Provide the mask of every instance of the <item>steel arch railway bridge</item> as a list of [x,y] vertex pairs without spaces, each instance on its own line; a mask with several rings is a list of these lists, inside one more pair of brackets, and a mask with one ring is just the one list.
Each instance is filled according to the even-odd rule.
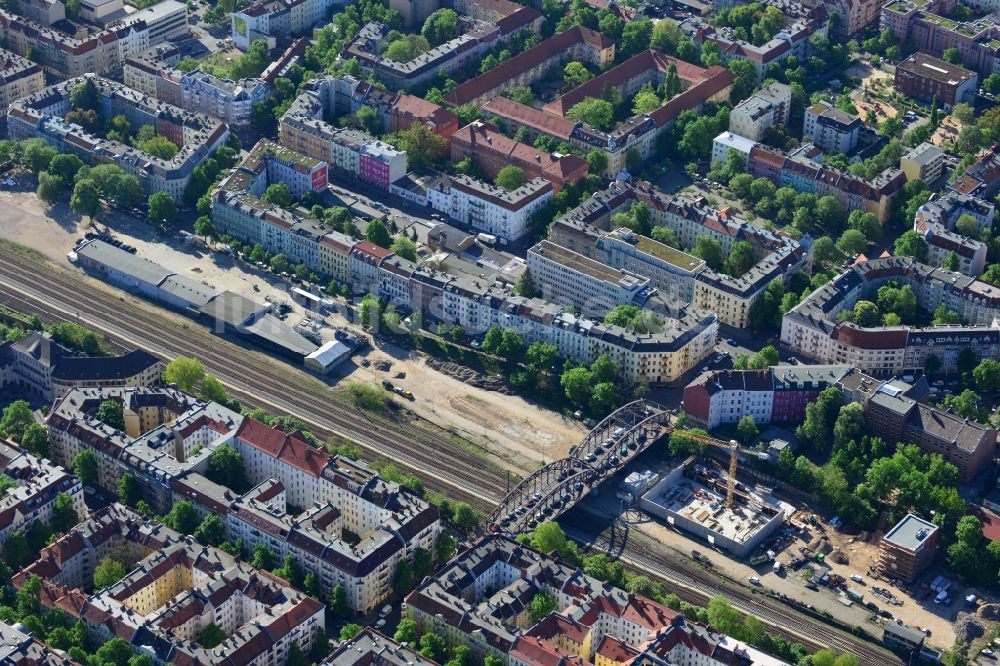
[[582,442],[570,450],[570,456],[546,465],[519,483],[500,503],[488,519],[487,526],[490,531],[517,534],[530,530],[539,523],[556,518],[580,501],[596,486],[619,471],[628,460],[646,450],[670,424],[668,410],[659,404],[646,400],[638,400],[623,406],[608,416],[589,432]]

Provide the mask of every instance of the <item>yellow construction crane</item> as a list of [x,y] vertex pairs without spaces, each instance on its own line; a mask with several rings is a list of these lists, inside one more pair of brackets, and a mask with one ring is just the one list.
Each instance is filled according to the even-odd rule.
[[736,474],[738,467],[738,460],[740,452],[757,457],[764,457],[768,455],[753,449],[741,447],[736,440],[725,441],[706,435],[685,430],[677,431],[671,426],[667,425],[663,428],[669,434],[675,433],[704,444],[729,451],[730,455],[727,485],[726,504],[726,509],[732,509],[734,499],[736,479]]

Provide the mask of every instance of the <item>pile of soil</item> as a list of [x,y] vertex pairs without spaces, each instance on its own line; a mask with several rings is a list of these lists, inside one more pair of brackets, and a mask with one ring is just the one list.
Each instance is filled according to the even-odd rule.
[[985,634],[985,629],[975,615],[963,611],[958,613],[954,625],[956,636],[960,641],[971,642]]
[[457,379],[471,386],[485,390],[496,391],[508,395],[514,395],[514,391],[508,386],[500,376],[486,376],[470,368],[451,362],[444,362],[430,356],[427,360],[427,364],[434,369]]
[[830,552],[828,558],[838,564],[845,565],[849,564],[849,558],[844,552],[839,549],[835,549]]

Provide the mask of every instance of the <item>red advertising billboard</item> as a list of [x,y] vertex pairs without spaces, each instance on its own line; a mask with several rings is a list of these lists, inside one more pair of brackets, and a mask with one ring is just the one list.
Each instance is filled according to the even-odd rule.
[[328,166],[324,165],[313,172],[311,177],[312,183],[312,189],[315,191],[324,188],[328,185]]

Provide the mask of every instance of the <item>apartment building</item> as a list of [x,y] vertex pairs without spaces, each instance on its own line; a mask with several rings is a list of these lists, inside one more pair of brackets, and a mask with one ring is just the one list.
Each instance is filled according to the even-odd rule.
[[0,106],[5,114],[10,104],[19,99],[41,90],[45,87],[43,69],[37,64],[5,49],[0,49]]
[[42,666],[77,666],[74,661],[62,651],[58,651],[32,635],[31,631],[22,625],[14,626],[0,621],[0,660],[12,664],[36,664]]
[[[895,0],[882,5],[880,19],[880,30],[891,30],[901,43],[913,42],[914,51],[940,58],[946,49],[953,48],[958,51],[960,63],[978,72],[984,77],[998,70],[1000,51],[1000,28],[992,17],[988,16],[963,22],[948,18],[957,4],[955,0]],[[975,1],[969,4],[975,6]]]
[[[60,151],[75,154],[89,164],[113,163],[121,166],[124,171],[136,176],[146,193],[164,192],[179,202],[195,168],[200,165],[218,148],[225,144],[229,136],[229,128],[225,123],[202,114],[185,111],[108,79],[89,75],[61,82],[12,103],[8,111],[8,132],[12,139],[40,138]],[[124,115],[134,128],[149,124],[179,147],[179,153],[167,160],[148,154],[135,147],[94,134],[62,119],[70,109],[69,97],[72,89],[86,79],[93,81],[99,92],[103,116]]]
[[794,56],[800,63],[811,56],[810,38],[814,35],[828,37],[829,17],[826,7],[822,4],[810,5],[787,3],[781,8],[786,12],[786,25],[769,41],[760,45],[738,38],[730,28],[717,28],[701,17],[689,17],[677,23],[679,29],[700,46],[706,42],[718,45],[725,66],[735,60],[742,60],[753,66],[758,81],[763,81],[775,67],[783,67],[788,58]]
[[[749,311],[773,279],[785,280],[805,264],[805,251],[795,240],[766,231],[732,215],[728,210],[718,211],[711,208],[705,198],[694,196],[667,196],[648,183],[629,184],[617,183],[603,192],[598,193],[554,222],[550,230],[550,241],[584,256],[649,277],[652,285],[669,296],[716,314],[721,322],[740,328],[747,326]],[[676,232],[681,247],[692,248],[701,235],[717,240],[724,255],[728,255],[736,241],[746,241],[753,245],[756,265],[739,279],[710,269],[691,256],[635,234],[601,231],[610,228],[614,213],[627,210],[636,203],[644,203],[649,211],[651,224],[670,228]]]
[[757,424],[778,423],[798,423],[805,419],[805,407],[827,387],[838,386],[846,376],[861,374],[847,365],[792,365],[745,371],[721,370],[704,372],[684,388],[684,410],[693,420],[711,430],[723,424],[736,423],[745,416],[750,416]]
[[928,142],[924,142],[910,149],[900,158],[900,168],[904,173],[908,181],[919,179],[927,183],[934,183],[943,174],[945,165],[945,152],[937,146]]
[[[418,547],[433,552],[441,529],[437,509],[401,485],[383,480],[364,463],[329,455],[310,446],[300,433],[287,434],[246,417],[228,443],[241,453],[252,489],[241,495],[212,483],[197,473],[177,480],[174,485],[174,500],[189,499],[204,513],[217,513],[226,521],[229,540],[241,540],[249,550],[259,543],[265,544],[279,561],[289,554],[303,570],[317,573],[324,598],[337,584],[344,587],[350,607],[365,614],[378,607],[392,593],[392,578],[400,561],[411,558]],[[359,541],[351,542],[344,539],[346,533],[358,535]]]
[[458,130],[452,137],[451,156],[453,161],[458,162],[467,157],[474,159],[487,177],[492,180],[503,167],[511,165],[521,168],[528,179],[542,178],[551,182],[554,192],[558,193],[566,183],[576,184],[588,174],[589,166],[584,159],[573,154],[547,153],[527,144],[506,137],[495,124],[478,120]]
[[829,14],[836,13],[840,20],[834,25],[830,26],[831,38],[840,39],[842,44],[846,40],[859,35],[867,28],[878,21],[884,2],[880,0],[824,0]]
[[743,167],[745,168],[749,159],[750,151],[758,143],[752,140],[731,131],[720,133],[713,141],[711,157],[711,164],[714,166],[721,163],[724,164],[730,155],[734,153],[740,157]]
[[477,231],[496,236],[503,243],[513,243],[528,234],[533,215],[552,200],[554,191],[551,181],[538,177],[529,180],[512,192],[469,176],[459,175],[453,177],[443,176],[437,179],[424,191],[428,205],[471,227]]
[[[73,388],[56,401],[46,420],[54,460],[69,468],[75,455],[85,450],[91,451],[97,459],[99,469],[97,484],[112,494],[116,494],[118,481],[127,472],[134,475],[142,496],[158,513],[167,513],[172,503],[172,482],[193,470],[201,472],[207,469],[210,454],[242,420],[239,414],[217,404],[205,402],[171,388],[102,388]],[[125,423],[125,430],[118,430],[96,419],[97,408],[106,399],[122,404]]]
[[[615,177],[628,166],[628,153],[637,153],[644,160],[654,157],[657,139],[683,111],[688,110],[698,113],[706,102],[728,102],[734,76],[728,69],[716,66],[705,69],[652,50],[647,50],[612,68],[552,101],[540,109],[497,96],[483,106],[483,115],[500,117],[509,132],[524,130],[530,138],[543,134],[578,148],[585,153],[598,148],[609,158],[605,176]],[[589,97],[598,98],[610,87],[619,92],[623,98],[631,96],[647,83],[658,87],[670,74],[676,74],[682,90],[649,114],[639,114],[628,118],[607,132],[567,119],[566,114],[576,104]],[[487,80],[486,87],[497,82],[487,74],[477,78]]]
[[993,199],[1000,190],[1000,145],[995,144],[982,153],[976,161],[954,182],[949,185],[947,189],[963,195],[972,195],[985,200]]
[[50,26],[66,19],[65,4],[60,0],[20,0],[20,15],[29,20],[44,26]]
[[876,568],[882,576],[910,583],[931,563],[936,552],[939,534],[938,526],[911,513],[906,516],[883,536],[879,545],[879,554]]
[[958,416],[948,411],[918,402],[889,383],[879,388],[868,402],[866,412],[866,428],[869,433],[883,438],[887,444],[913,443],[927,453],[940,455],[958,469],[962,483],[967,484],[989,466],[996,452],[997,430]]
[[649,278],[611,267],[544,239],[527,251],[527,262],[536,286],[547,300],[557,303],[571,305],[588,316],[602,317],[619,305],[633,305],[642,307],[652,294]]
[[332,167],[345,175],[365,180],[386,188],[405,175],[407,170],[406,153],[395,149],[367,134],[356,130],[335,127],[324,120],[327,115],[334,115],[347,104],[349,109],[352,103],[350,96],[356,88],[350,85],[350,80],[323,78],[310,83],[306,90],[294,101],[279,122],[279,138],[281,145],[303,155],[327,162]]
[[235,47],[244,51],[249,50],[252,42],[261,39],[267,41],[269,48],[273,48],[277,41],[290,40],[295,37],[305,35],[324,20],[334,4],[333,0],[261,0],[244,8],[234,11],[231,16],[231,36]]
[[895,71],[894,84],[895,89],[913,99],[929,104],[935,101],[947,110],[959,103],[965,102],[970,103],[974,102],[978,85],[978,75],[974,72],[923,53],[917,52],[898,64]]
[[62,493],[70,498],[72,508],[81,519],[87,516],[88,510],[84,502],[83,487],[79,479],[63,468],[44,458],[39,458],[9,440],[0,442],[0,467],[4,475],[15,482],[15,486],[6,490],[0,498],[0,542],[5,543],[14,532],[23,533],[36,522],[50,524],[54,501]]
[[927,203],[916,212],[913,228],[928,242],[928,257],[926,263],[932,266],[945,267],[953,254],[960,260],[956,271],[968,276],[977,277],[985,271],[988,247],[977,238],[965,236],[956,231],[956,223],[961,216],[971,216],[979,224],[978,231],[991,228],[995,209],[993,204],[975,197],[949,192]]
[[729,129],[731,133],[758,142],[762,141],[766,130],[776,124],[787,125],[790,117],[792,94],[791,87],[774,81],[735,106],[731,111]]
[[859,118],[839,110],[823,101],[805,108],[803,136],[812,138],[814,145],[826,152],[832,154],[847,154],[854,150],[858,142],[859,132],[863,125]]
[[72,388],[81,387],[118,386],[147,387],[159,382],[162,366],[160,359],[144,350],[135,350],[118,356],[88,357],[73,351],[53,341],[50,333],[37,331],[16,342],[7,341],[0,346],[0,384],[14,386],[31,393],[48,403]]
[[445,96],[445,100],[454,107],[472,103],[479,107],[498,96],[503,89],[518,86],[528,86],[541,79],[552,67],[573,61],[586,62],[603,69],[615,59],[615,43],[597,31],[580,26],[576,26],[554,36],[527,50],[517,54],[481,75],[461,83],[452,91]]
[[[62,608],[73,621],[82,620],[91,639],[100,645],[116,637],[124,637],[136,653],[149,655],[158,663],[194,663],[219,665],[234,663],[274,666],[286,665],[293,646],[308,654],[319,632],[325,632],[324,605],[266,571],[255,569],[221,550],[204,546],[119,504],[113,504],[82,523],[42,551],[38,561],[21,570],[12,582],[20,589],[36,574],[42,581],[41,602],[50,608]],[[103,555],[116,546],[140,554],[121,581],[91,594],[85,592]],[[214,624],[227,637],[217,647],[205,648],[198,643],[203,630]]]
[[371,22],[362,27],[359,33],[345,45],[339,57],[356,61],[367,78],[372,76],[391,89],[397,90],[410,89],[429,83],[441,75],[451,75],[470,64],[479,62],[489,50],[503,43],[503,36],[497,25],[460,16],[458,20],[458,35],[449,41],[434,47],[410,61],[404,63],[391,60],[381,55],[387,46],[390,28],[379,22]]
[[[432,632],[444,638],[450,647],[467,646],[477,661],[491,655],[510,666],[532,666],[554,664],[570,666],[653,663],[701,664],[711,666],[733,663],[754,664],[775,663],[773,659],[707,626],[686,620],[682,615],[640,595],[630,594],[584,574],[579,570],[500,536],[483,537],[406,597],[403,614],[416,623],[420,633]],[[537,622],[529,614],[530,600],[543,591],[556,599],[556,610]]]
[[406,175],[407,167],[407,161],[406,152],[399,150],[384,142],[375,140],[366,144],[361,148],[359,155],[358,170],[359,178],[383,189],[388,190],[389,186]]
[[413,646],[398,643],[371,627],[365,627],[360,633],[348,641],[343,642],[323,661],[322,666],[355,666],[360,663],[377,663],[383,666],[440,666],[438,663],[425,657]]
[[35,21],[0,10],[0,38],[4,38],[7,49],[25,58],[30,52],[44,70],[63,78],[76,77],[96,73],[113,73],[120,71],[124,58],[129,54],[145,50],[169,40],[181,37],[188,33],[186,5],[176,0],[165,0],[155,5],[132,13],[101,31],[95,32],[85,30],[74,36]]
[[[859,262],[826,285],[815,291],[783,317],[780,342],[791,352],[825,363],[849,364],[873,376],[885,376],[923,369],[929,355],[934,355],[946,370],[955,370],[960,350],[970,347],[979,358],[1000,358],[1000,329],[993,326],[994,319],[1000,316],[1000,289],[962,274],[922,264],[908,257],[886,257]],[[873,299],[876,290],[890,280],[911,287],[920,307],[932,312],[942,305],[958,314],[964,325],[933,326],[923,329],[906,326],[863,328],[849,322],[837,322],[839,313],[852,308],[859,299]]]
[[799,192],[808,192],[821,196],[830,195],[835,197],[846,210],[860,210],[873,213],[883,223],[888,219],[892,199],[900,190],[906,179],[905,174],[898,169],[889,168],[874,179],[866,180],[815,161],[822,153],[809,143],[788,154],[758,143],[750,151],[747,166],[748,172],[755,177],[766,177],[780,187],[788,186]]

